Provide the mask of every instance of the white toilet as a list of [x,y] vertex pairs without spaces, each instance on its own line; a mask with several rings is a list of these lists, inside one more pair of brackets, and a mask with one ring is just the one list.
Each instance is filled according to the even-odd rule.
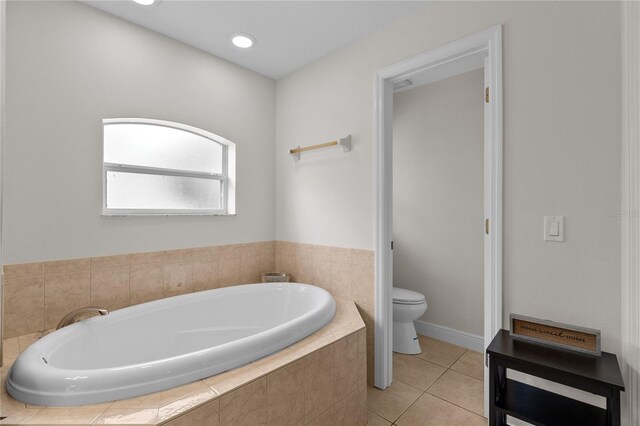
[[420,354],[421,350],[415,327],[414,322],[426,312],[427,308],[427,304],[425,296],[417,292],[410,290],[397,287],[393,287],[393,351],[405,354]]

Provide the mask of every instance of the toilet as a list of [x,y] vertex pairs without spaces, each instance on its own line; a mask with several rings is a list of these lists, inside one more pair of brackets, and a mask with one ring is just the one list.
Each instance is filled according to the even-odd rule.
[[393,351],[404,354],[417,354],[421,353],[421,348],[418,339],[415,327],[414,322],[426,312],[427,308],[427,303],[424,295],[414,291],[397,287],[393,287]]

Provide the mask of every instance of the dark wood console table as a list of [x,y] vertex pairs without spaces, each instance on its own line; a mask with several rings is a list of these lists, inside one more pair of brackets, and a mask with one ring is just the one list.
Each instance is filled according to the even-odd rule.
[[[507,330],[500,330],[487,349],[489,357],[489,426],[506,425],[506,415],[537,425],[553,426],[586,425],[599,425],[620,426],[620,392],[624,390],[624,384],[616,355],[604,352],[598,357],[513,339]],[[511,369],[605,397],[607,410],[585,403],[507,378],[505,369]]]

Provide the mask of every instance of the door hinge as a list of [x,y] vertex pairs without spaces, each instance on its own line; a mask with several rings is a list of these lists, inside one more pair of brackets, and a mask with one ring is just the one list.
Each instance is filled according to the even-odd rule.
[[485,234],[488,235],[489,235],[489,229],[490,227],[489,218],[486,218],[485,221]]
[[391,249],[392,251],[394,247],[394,243],[392,240],[391,242]]
[[485,102],[488,103],[490,102],[490,91],[489,87],[486,87],[485,90]]

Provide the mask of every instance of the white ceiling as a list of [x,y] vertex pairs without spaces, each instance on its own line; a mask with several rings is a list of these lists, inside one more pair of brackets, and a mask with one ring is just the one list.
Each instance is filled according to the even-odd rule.
[[[86,0],[85,3],[193,46],[272,78],[279,78],[359,39],[426,5],[423,1],[223,1],[157,0],[152,6],[141,6],[129,0],[116,0],[104,1]],[[245,32],[254,36],[257,42],[252,48],[244,50],[236,48],[230,43],[229,36],[237,32]]]

